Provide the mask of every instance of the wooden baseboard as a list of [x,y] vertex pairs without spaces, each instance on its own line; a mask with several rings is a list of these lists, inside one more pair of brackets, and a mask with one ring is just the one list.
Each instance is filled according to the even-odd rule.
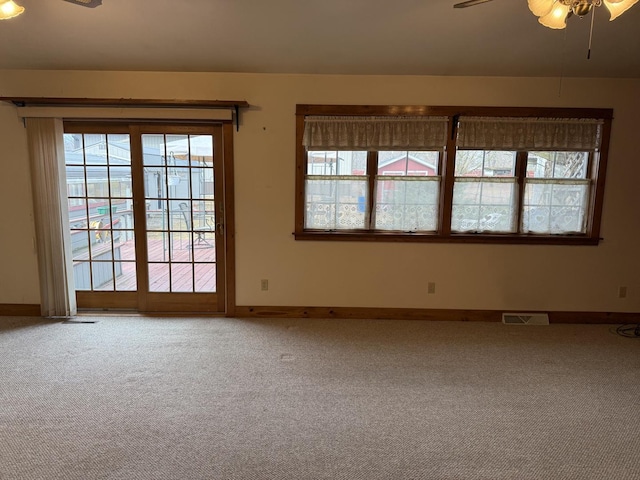
[[[323,307],[252,306],[236,306],[235,316],[249,318],[325,318],[348,319],[379,319],[404,320],[457,321],[501,322],[503,310],[490,310],[427,309],[399,308]],[[636,323],[640,322],[640,313],[612,312],[590,312],[548,311],[549,317],[550,323],[597,324],[613,324]]]
[[640,323],[640,312],[581,312],[559,311],[548,312],[550,323],[583,324],[619,324]]
[[41,309],[39,304],[0,304],[0,316],[41,316]]
[[[262,306],[236,306],[233,316],[243,318],[321,318],[356,319],[422,320],[433,321],[464,321],[500,322],[503,311],[493,310],[428,309],[406,308],[337,307]],[[540,311],[549,314],[550,323],[589,324],[613,324],[640,323],[640,312],[608,312]],[[0,304],[0,316],[41,316],[40,305],[34,304]],[[166,314],[170,316],[179,316],[182,314]],[[209,316],[204,313],[197,316]]]

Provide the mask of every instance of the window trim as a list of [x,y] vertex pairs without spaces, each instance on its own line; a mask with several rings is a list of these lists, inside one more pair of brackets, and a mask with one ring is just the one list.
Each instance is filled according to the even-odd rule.
[[[366,105],[324,105],[298,104],[296,108],[296,177],[295,200],[295,225],[294,236],[296,240],[313,240],[455,243],[580,245],[598,245],[600,241],[600,230],[613,109],[587,108],[509,107]],[[554,235],[515,233],[451,233],[451,222],[454,180],[454,163],[456,152],[456,128],[459,116],[581,118],[603,119],[602,137],[599,153],[595,158],[590,154],[588,177],[593,183],[590,193],[586,234],[558,234]],[[447,140],[444,154],[440,160],[442,181],[440,189],[439,233],[401,233],[397,232],[349,230],[323,231],[304,228],[305,208],[305,179],[307,164],[306,150],[303,144],[305,117],[318,115],[379,116],[444,116],[448,117]],[[518,195],[522,196],[524,179],[521,172],[516,172],[519,186]],[[370,194],[368,212],[372,211],[374,199]],[[368,179],[374,178],[371,167],[369,160]],[[521,211],[518,207],[517,220],[519,226]],[[527,154],[523,151],[518,151],[519,157]]]

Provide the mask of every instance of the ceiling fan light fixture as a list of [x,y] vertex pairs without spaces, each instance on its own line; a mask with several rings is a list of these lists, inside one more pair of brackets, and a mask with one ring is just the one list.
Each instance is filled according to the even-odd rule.
[[535,15],[539,17],[539,22],[543,25],[555,29],[561,29],[566,27],[566,19],[572,14],[582,17],[588,14],[596,7],[605,5],[611,14],[611,21],[615,19],[634,5],[640,0],[528,0],[528,5],[531,12]]
[[603,0],[603,2],[611,14],[610,21],[614,20],[638,2],[638,0]]
[[540,17],[538,20],[543,26],[553,29],[562,29],[566,28],[566,20],[571,12],[571,6],[565,4],[560,1],[556,1],[550,11],[545,15]]
[[8,19],[16,17],[24,12],[25,8],[21,6],[16,4],[13,0],[8,0],[4,1],[0,1],[0,20]]
[[554,5],[555,0],[528,0],[528,6],[531,12],[536,16],[541,17],[547,15],[552,9]]

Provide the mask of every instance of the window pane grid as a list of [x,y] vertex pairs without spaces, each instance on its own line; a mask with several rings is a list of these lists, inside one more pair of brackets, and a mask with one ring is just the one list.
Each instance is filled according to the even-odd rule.
[[539,152],[529,152],[527,164],[527,178],[586,179],[589,162],[589,152],[582,151],[574,152],[575,151],[567,152],[563,151]]
[[457,182],[454,186],[451,228],[453,232],[480,232],[511,233],[515,231],[514,222],[516,210],[516,190],[517,186],[516,179],[496,179],[479,178],[474,181]]
[[442,151],[381,151],[377,152],[378,161],[377,164],[377,174],[387,176],[417,176],[421,177],[428,176],[435,176],[439,174],[439,162]]
[[437,232],[439,189],[441,176],[427,177],[376,176],[375,230],[391,231],[396,230],[408,232],[415,232],[419,231],[430,232]]
[[367,151],[308,151],[307,155],[306,174],[310,176],[329,176],[333,177],[345,175],[349,176],[353,175],[366,176]]
[[75,285],[77,290],[98,291],[135,290],[135,241],[132,206],[131,161],[128,135],[82,134],[64,134],[64,143],[71,242]]
[[457,150],[455,161],[455,173],[452,204],[451,231],[455,233],[516,233],[516,221],[518,210],[518,182],[516,174],[517,151]]
[[586,232],[587,206],[590,180],[538,179],[528,179],[525,184],[522,223],[522,229],[523,233],[546,234],[578,234]]
[[[145,199],[147,211],[146,219],[149,290],[153,292],[216,292],[215,277],[215,231],[213,138],[209,135],[176,135],[146,134],[142,136],[143,150],[143,163],[145,171]],[[207,279],[195,279],[196,273]]]
[[368,185],[366,180],[361,177],[349,177],[345,179],[335,179],[331,177],[323,177],[319,179],[309,179],[306,183],[306,202],[307,206],[305,224],[306,228],[327,230],[346,229],[364,229],[366,217],[365,213],[368,194]]

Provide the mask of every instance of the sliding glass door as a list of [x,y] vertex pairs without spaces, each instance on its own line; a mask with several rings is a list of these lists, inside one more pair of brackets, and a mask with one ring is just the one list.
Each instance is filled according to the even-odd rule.
[[225,278],[225,222],[223,141],[221,126],[104,125],[91,124],[65,124],[65,154],[70,227],[75,285],[79,308],[128,309],[153,312],[224,312]]

